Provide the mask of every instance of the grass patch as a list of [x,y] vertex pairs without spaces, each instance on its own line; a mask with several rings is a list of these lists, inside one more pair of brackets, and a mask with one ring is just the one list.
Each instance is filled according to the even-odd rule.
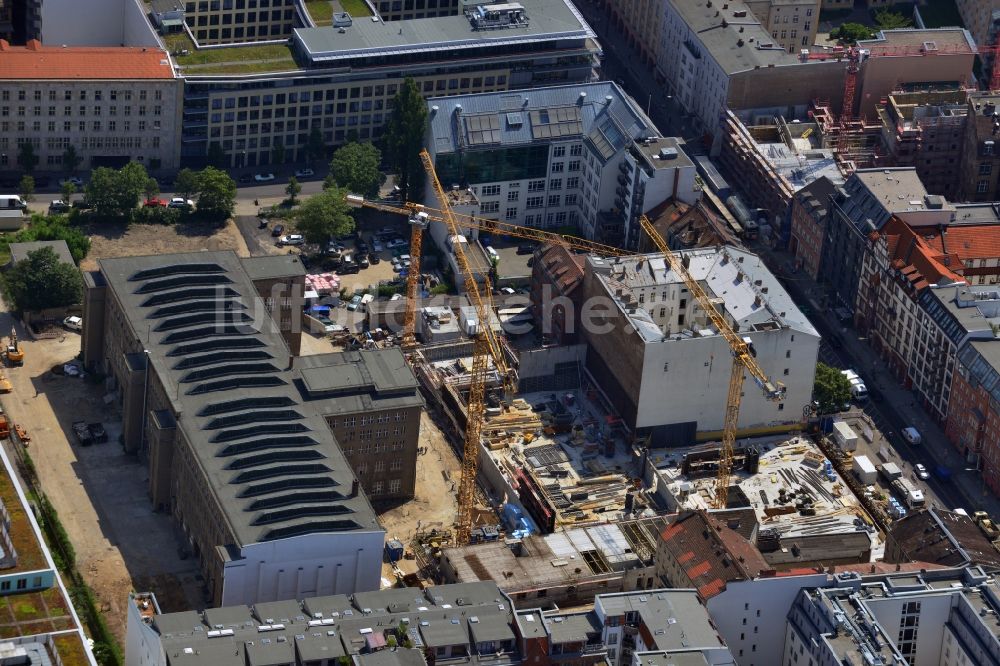
[[371,16],[372,14],[367,4],[362,0],[339,0],[340,4],[344,10],[353,17],[364,17]]
[[74,633],[57,635],[52,639],[63,666],[84,666],[90,663],[82,642],[78,635]]
[[42,614],[30,601],[24,600],[17,600],[13,605],[16,620],[21,622],[36,619]]
[[314,22],[319,26],[328,26],[332,25],[333,10],[333,6],[330,0],[306,0],[305,4],[308,12]]
[[[170,34],[164,37],[167,48],[180,66],[189,68],[193,74],[240,73],[248,73],[284,69],[298,69],[288,44],[265,44],[206,49],[197,49],[185,32]],[[188,55],[178,55],[182,50],[188,50]]]
[[918,7],[921,16],[927,28],[956,27],[964,27],[962,19],[954,0],[934,0],[934,1]]

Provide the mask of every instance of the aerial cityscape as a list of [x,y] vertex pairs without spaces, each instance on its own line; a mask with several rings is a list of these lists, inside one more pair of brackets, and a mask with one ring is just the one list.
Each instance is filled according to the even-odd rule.
[[1000,0],[0,0],[0,666],[1000,666]]

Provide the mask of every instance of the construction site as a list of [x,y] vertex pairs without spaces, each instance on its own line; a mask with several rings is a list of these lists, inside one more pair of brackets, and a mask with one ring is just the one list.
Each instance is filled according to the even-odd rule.
[[[884,547],[872,520],[847,483],[823,453],[808,437],[795,436],[788,438],[764,438],[742,442],[733,457],[733,470],[729,487],[727,509],[752,511],[755,527],[746,533],[774,568],[806,566],[817,563],[852,563],[873,561],[882,554]],[[705,445],[680,451],[662,451],[649,453],[647,476],[651,482],[650,495],[672,512],[716,507],[716,474],[719,464],[719,445]]]

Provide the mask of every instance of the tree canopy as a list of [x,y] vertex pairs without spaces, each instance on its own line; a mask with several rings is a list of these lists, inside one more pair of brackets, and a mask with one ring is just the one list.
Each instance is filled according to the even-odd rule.
[[27,257],[16,263],[3,276],[3,288],[6,299],[19,311],[33,311],[68,306],[81,302],[83,288],[81,275],[76,266],[62,262],[56,252],[51,247],[44,247],[28,253]]
[[346,192],[338,188],[331,188],[305,200],[295,212],[296,228],[304,237],[307,243],[324,245],[331,237],[349,233],[354,229],[355,223],[351,213],[351,209],[344,199]]
[[818,413],[823,414],[837,412],[846,404],[850,402],[851,397],[850,390],[850,381],[838,369],[822,363],[817,363],[814,382],[814,398],[818,403]]
[[235,207],[237,188],[235,181],[224,171],[211,167],[207,167],[196,176],[198,196],[197,209],[200,214],[215,220],[223,220],[231,216]]
[[846,44],[853,44],[860,40],[872,39],[875,35],[875,31],[870,27],[859,23],[847,22],[836,28],[830,32],[830,37]]
[[90,239],[76,227],[69,224],[66,215],[50,215],[34,214],[31,218],[31,223],[12,236],[2,239],[6,243],[17,243],[26,242],[62,240],[66,242],[77,265],[88,254],[91,244]]
[[32,201],[35,190],[35,179],[30,175],[24,175],[20,180],[18,188],[19,193],[24,200],[28,202]]
[[428,114],[426,104],[415,81],[411,78],[407,78],[395,98],[391,114],[385,128],[385,143],[389,162],[398,178],[397,182],[404,200],[410,200],[420,197],[424,174],[419,155],[422,148],[428,121]]
[[26,141],[18,145],[18,154],[17,158],[19,166],[23,169],[23,171],[29,174],[33,173],[39,162],[39,159],[34,149],[33,145],[30,141]]
[[72,143],[65,148],[62,158],[63,168],[74,174],[82,161],[75,148]]
[[178,172],[174,182],[174,190],[180,196],[186,199],[190,199],[194,194],[198,192],[200,187],[198,174],[189,168],[183,168]]
[[381,153],[372,143],[360,143],[352,142],[344,145],[336,150],[330,163],[330,176],[336,186],[344,188],[353,193],[359,194],[365,197],[377,197],[379,187],[385,178],[379,169],[381,161]]
[[117,171],[106,167],[99,167],[93,171],[90,180],[86,186],[86,197],[96,214],[109,217],[129,217],[139,202],[146,188],[149,177],[144,166],[135,162],[130,162]]

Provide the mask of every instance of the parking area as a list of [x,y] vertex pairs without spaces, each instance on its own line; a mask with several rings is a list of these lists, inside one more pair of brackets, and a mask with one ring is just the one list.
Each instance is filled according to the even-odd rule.
[[[14,390],[3,398],[3,405],[10,419],[27,430],[30,437],[29,448],[44,492],[52,503],[75,548],[78,567],[96,595],[114,633],[124,641],[127,597],[125,591],[132,589],[153,589],[163,603],[175,610],[203,605],[202,582],[193,561],[179,550],[180,544],[169,516],[154,513],[147,497],[148,469],[135,456],[125,455],[118,441],[120,422],[117,406],[106,398],[102,385],[83,378],[54,373],[76,357],[81,347],[78,333],[68,332],[52,339],[33,340],[26,333],[20,341],[25,352],[24,366],[5,370]],[[102,424],[109,441],[84,447],[77,442],[71,425],[76,421]],[[13,323],[6,313],[0,315],[0,326],[7,331]]]

